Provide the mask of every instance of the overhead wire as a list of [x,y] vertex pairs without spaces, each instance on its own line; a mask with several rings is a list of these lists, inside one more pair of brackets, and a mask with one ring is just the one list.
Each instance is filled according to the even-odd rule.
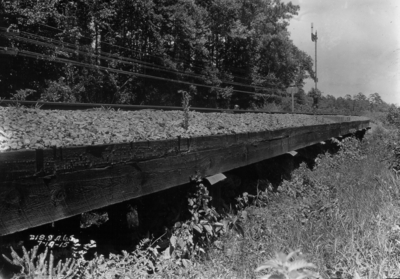
[[[121,56],[116,56],[109,53],[104,52],[100,51],[99,53],[106,56],[110,58],[77,49],[69,49],[62,45],[62,50],[73,53],[79,53],[83,55],[88,55],[93,58],[98,58],[103,59],[109,61],[111,58],[113,62],[117,62],[125,64],[133,65],[133,63],[138,64],[142,61]],[[189,73],[182,72],[170,69],[166,67],[162,67],[161,69],[157,68],[158,65],[153,64],[145,62],[145,65],[140,65],[141,67],[154,70],[159,71],[178,74],[204,80],[207,76]],[[11,37],[17,40],[31,43],[44,46],[57,48],[57,46],[35,40],[29,39],[16,35],[17,33],[6,32],[8,33],[2,33],[7,37]],[[262,90],[267,90],[272,88],[255,86],[231,81],[221,80],[222,83],[230,85],[234,85],[242,87],[252,88]],[[55,43],[68,45],[76,48],[76,46],[72,44],[60,42],[47,37],[45,37],[30,33],[21,31],[20,33],[24,35],[35,37],[44,40],[49,40]],[[5,29],[0,27],[0,31],[1,30]],[[151,65],[153,66],[147,66]]]
[[[47,55],[35,52],[22,50],[18,50],[12,49],[14,50],[5,50],[0,52],[7,55],[20,56],[37,59],[46,60],[52,62],[56,62],[89,68],[101,70],[134,76],[164,81],[183,84],[220,90],[225,88],[195,83],[189,82],[154,76],[122,70],[96,65],[84,63],[58,57],[54,57]],[[265,94],[253,92],[244,91],[233,89],[232,88],[232,92],[261,96],[266,96]]]
[[[108,45],[112,47],[123,49],[127,50],[131,52],[135,52],[141,54],[143,54],[143,52],[136,50],[131,49],[121,46],[111,44],[106,42],[101,41],[98,43]],[[55,27],[40,23],[38,23],[38,24],[43,26],[49,28],[59,31],[64,32],[64,30]],[[246,78],[235,75],[232,75],[232,77],[239,79],[250,81],[253,81],[250,79]],[[172,61],[179,61],[184,63],[193,62],[191,61],[184,60],[182,59],[174,58]],[[156,55],[146,54],[145,53],[146,56],[153,57],[160,59],[162,59],[162,57]],[[205,69],[204,67],[192,66],[191,67],[204,70]],[[89,37],[83,36],[81,35],[82,38],[93,40],[94,39]],[[233,69],[238,69],[242,70],[243,69],[231,67],[230,69],[235,68]]]
[[[134,52],[139,54],[143,54],[143,52],[138,50],[134,50],[126,47],[116,45],[101,41],[98,43],[108,45],[112,47],[116,47],[116,48],[128,50],[130,52]],[[49,28],[59,31],[63,32],[65,31],[61,29],[41,23],[37,23],[40,25]],[[182,63],[188,62],[188,61],[187,59],[174,58],[173,60],[176,62],[184,62]],[[162,59],[162,57],[160,56],[155,55],[146,53],[145,55],[151,57]],[[80,37],[92,40],[93,38],[81,35]],[[191,67],[202,69],[204,69],[204,67],[193,66]],[[243,77],[236,76],[237,78],[244,79]],[[197,61],[189,61],[189,62],[191,62],[192,63]]]

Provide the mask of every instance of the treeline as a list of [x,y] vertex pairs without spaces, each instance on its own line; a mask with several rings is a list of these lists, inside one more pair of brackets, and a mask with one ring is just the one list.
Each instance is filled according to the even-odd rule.
[[285,89],[290,85],[302,87],[306,78],[314,77],[312,58],[296,47],[291,40],[287,28],[290,20],[299,10],[299,6],[282,3],[278,0],[123,0],[116,1],[96,0],[83,1],[79,0],[11,0],[0,2],[0,45],[1,58],[0,77],[0,98],[10,98],[18,91],[29,100],[44,100],[48,101],[167,105],[180,105],[182,95],[177,92],[187,91],[191,93],[191,106],[230,108],[237,104],[242,108],[259,108],[271,104],[282,105],[286,97]]
[[[318,90],[316,94],[314,87],[306,94],[302,88],[294,95],[294,107],[296,112],[302,112],[336,113],[350,115],[364,115],[373,112],[381,112],[387,113],[390,109],[394,110],[398,109],[395,105],[389,104],[383,101],[379,93],[374,93],[367,95],[361,92],[353,95],[348,94],[343,97],[336,97],[332,95],[324,93]],[[286,95],[280,104],[267,104],[265,109],[274,109],[278,111],[291,111],[291,96]],[[317,102],[314,101],[317,97]]]

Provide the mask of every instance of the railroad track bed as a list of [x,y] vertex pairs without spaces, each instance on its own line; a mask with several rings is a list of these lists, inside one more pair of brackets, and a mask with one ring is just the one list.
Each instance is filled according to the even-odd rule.
[[[80,146],[159,140],[166,140],[179,137],[184,138],[218,135],[228,135],[252,132],[271,131],[285,128],[337,123],[342,121],[347,117],[312,115],[290,114],[245,113],[241,114],[223,113],[205,113],[190,111],[188,117],[188,129],[184,128],[185,116],[183,111],[142,110],[128,111],[104,109],[76,110],[43,110],[31,108],[0,107],[0,150],[4,151],[28,149],[39,149],[55,147]],[[357,118],[352,116],[352,120]]]

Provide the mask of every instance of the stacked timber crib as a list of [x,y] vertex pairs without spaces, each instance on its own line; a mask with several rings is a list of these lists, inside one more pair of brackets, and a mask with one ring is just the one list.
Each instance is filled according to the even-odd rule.
[[337,116],[320,116],[333,121],[329,124],[313,125],[252,132],[191,137],[175,137],[170,139],[80,146],[55,146],[47,148],[12,150],[0,152],[0,236],[44,224],[49,223],[85,212],[187,183],[193,175],[209,176],[251,164],[333,138],[364,130],[369,127],[369,120],[361,117]]

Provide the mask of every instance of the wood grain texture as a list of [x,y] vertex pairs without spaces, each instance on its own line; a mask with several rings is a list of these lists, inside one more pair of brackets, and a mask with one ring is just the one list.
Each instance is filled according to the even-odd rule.
[[30,151],[24,150],[26,151],[20,151],[8,152],[0,153],[0,181],[11,181],[23,177],[28,177],[36,173],[37,166],[36,165],[36,150],[28,150]]
[[369,126],[369,121],[354,121],[333,124],[288,128],[272,131],[227,135],[220,135],[185,139],[177,138],[172,140],[140,142],[79,147],[58,148],[42,150],[0,153],[0,235],[8,234],[82,213],[91,210],[156,192],[189,182],[191,176],[197,174],[207,176],[251,164],[326,140],[355,131],[365,129]]

